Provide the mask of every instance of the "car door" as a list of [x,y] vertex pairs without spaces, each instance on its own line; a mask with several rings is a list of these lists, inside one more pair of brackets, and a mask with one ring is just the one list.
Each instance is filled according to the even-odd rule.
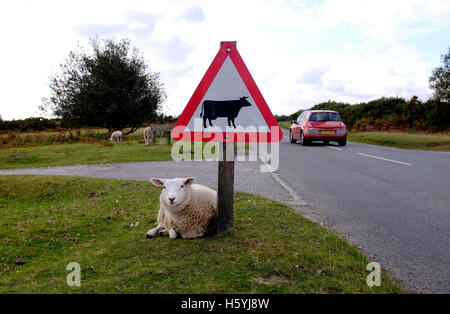
[[300,132],[301,130],[305,130],[305,124],[307,123],[307,119],[308,115],[309,112],[303,112],[302,118],[299,124],[299,139],[300,137]]
[[295,124],[293,125],[292,130],[292,137],[297,140],[301,139],[300,138],[301,121],[305,113],[304,111],[303,113],[299,115]]

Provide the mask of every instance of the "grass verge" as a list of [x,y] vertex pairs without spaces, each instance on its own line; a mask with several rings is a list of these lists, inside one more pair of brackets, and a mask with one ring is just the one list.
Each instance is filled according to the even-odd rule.
[[450,135],[421,134],[413,133],[398,133],[376,132],[350,132],[348,136],[348,140],[351,141],[379,145],[409,149],[413,149],[437,151],[450,151]]
[[0,169],[10,169],[32,167],[57,166],[61,166],[77,164],[95,164],[138,161],[149,161],[172,160],[171,155],[171,145],[164,144],[147,146],[136,141],[130,141],[112,144],[107,141],[103,143],[88,143],[66,144],[21,148],[0,149]]
[[284,121],[282,122],[278,122],[279,126],[282,128],[289,130],[292,124],[293,123],[291,123],[288,121]]
[[[0,176],[0,293],[397,293],[403,290],[383,273],[382,286],[369,289],[365,281],[367,275],[366,266],[369,260],[354,247],[317,225],[304,219],[287,206],[258,196],[236,193],[235,202],[235,231],[234,235],[210,237],[193,240],[172,240],[166,237],[145,240],[145,233],[155,225],[160,190],[146,182],[123,180],[49,176]],[[81,287],[66,286],[66,264],[77,261],[81,267]],[[21,257],[26,263],[20,266],[14,262]]]

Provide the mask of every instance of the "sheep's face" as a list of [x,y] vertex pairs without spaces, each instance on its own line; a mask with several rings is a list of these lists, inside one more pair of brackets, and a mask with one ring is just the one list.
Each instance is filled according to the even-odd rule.
[[163,187],[163,190],[161,196],[164,202],[169,206],[174,208],[182,203],[186,198],[188,191],[187,187],[188,187],[195,182],[195,178],[182,178],[166,179],[162,179],[152,178],[151,180],[153,184],[159,187]]

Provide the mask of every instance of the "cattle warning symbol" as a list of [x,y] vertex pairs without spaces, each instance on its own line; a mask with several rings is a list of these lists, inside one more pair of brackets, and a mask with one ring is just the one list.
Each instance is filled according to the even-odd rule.
[[172,138],[176,140],[194,141],[243,142],[279,142],[282,137],[282,132],[261,93],[244,63],[233,42],[224,42],[220,49],[179,118],[172,131]]

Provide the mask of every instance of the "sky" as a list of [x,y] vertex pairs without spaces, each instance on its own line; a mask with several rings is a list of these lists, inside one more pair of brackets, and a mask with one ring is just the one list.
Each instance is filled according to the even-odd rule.
[[202,1],[190,0],[102,1],[88,0],[30,1],[10,0],[1,2],[0,11],[0,114],[3,119],[17,119],[42,115],[38,109],[43,97],[49,97],[49,78],[59,72],[59,66],[77,46],[88,47],[89,37],[129,38],[147,61],[152,71],[159,72],[168,96],[162,108],[167,114],[178,115],[184,108],[217,52],[221,41],[237,41],[237,48],[265,99],[274,114],[289,114],[327,100],[341,101],[354,104],[382,97],[398,96],[408,99],[414,95],[425,101],[433,94],[427,83],[433,69],[441,64],[441,55],[446,54],[450,46],[450,0],[320,0],[296,1],[230,0],[224,1],[208,0]]

